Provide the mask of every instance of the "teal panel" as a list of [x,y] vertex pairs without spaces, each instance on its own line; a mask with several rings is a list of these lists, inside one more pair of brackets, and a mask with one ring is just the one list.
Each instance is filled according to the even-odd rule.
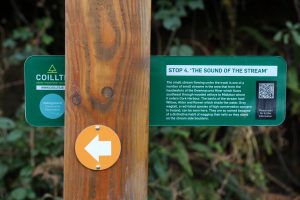
[[31,56],[25,61],[24,68],[25,92],[25,115],[27,122],[33,126],[64,126],[64,106],[65,72],[65,65],[64,56]]
[[273,126],[281,124],[285,120],[286,102],[286,63],[282,57],[260,56],[214,57],[182,57],[160,56],[152,56],[151,61],[150,116],[150,126],[260,126],[264,125],[269,126]]

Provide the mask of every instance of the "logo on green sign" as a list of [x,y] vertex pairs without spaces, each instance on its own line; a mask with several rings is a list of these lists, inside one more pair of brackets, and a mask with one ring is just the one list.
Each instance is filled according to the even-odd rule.
[[63,126],[64,122],[64,113],[65,109],[64,104],[65,77],[64,66],[64,56],[31,56],[26,60],[24,68],[25,68],[25,109],[26,119],[31,125],[36,126]]

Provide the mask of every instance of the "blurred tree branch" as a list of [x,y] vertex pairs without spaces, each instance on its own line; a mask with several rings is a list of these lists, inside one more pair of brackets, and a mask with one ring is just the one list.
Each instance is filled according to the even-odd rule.
[[0,85],[0,91],[11,87],[22,85],[24,84],[24,81],[22,80],[17,80],[12,82],[11,82]]
[[299,4],[299,0],[294,0],[293,3],[294,1],[294,6],[296,10],[299,22],[300,22],[300,11]]
[[17,15],[20,19],[20,20],[26,24],[28,26],[30,25],[29,22],[24,15],[20,10],[16,2],[14,1],[16,0],[10,0],[10,3]]

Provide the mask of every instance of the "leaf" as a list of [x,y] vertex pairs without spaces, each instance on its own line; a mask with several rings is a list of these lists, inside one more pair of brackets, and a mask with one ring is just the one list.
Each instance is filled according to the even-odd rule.
[[10,132],[7,137],[7,141],[12,142],[16,141],[17,140],[22,137],[22,131],[20,130],[15,130],[11,132]]
[[168,179],[168,175],[167,171],[168,171],[167,167],[167,163],[163,162],[163,160],[159,159],[158,157],[156,161],[155,159],[153,165],[154,170],[161,181],[166,182]]
[[175,16],[171,17],[169,17],[164,19],[163,22],[164,27],[168,30],[174,31],[177,30],[180,26],[181,28],[181,21],[179,17]]
[[159,133],[160,132],[167,135],[167,133],[168,135],[171,131],[172,133],[173,127],[171,127],[165,126],[167,127],[162,127],[159,129]]
[[154,19],[157,20],[162,20],[169,17],[170,15],[170,11],[168,10],[162,9],[160,10],[154,14]]
[[33,36],[33,34],[31,30],[27,27],[21,27],[19,28],[14,30],[12,36],[13,39],[21,40],[22,41],[26,41],[32,38]]
[[288,44],[289,42],[290,35],[288,34],[284,34],[283,39],[284,44]]
[[[30,199],[37,199],[35,192],[33,190],[29,190],[28,192],[27,190],[27,198]],[[56,198],[55,197],[55,199],[56,199]]]
[[297,71],[295,68],[296,67],[293,67],[288,70],[288,75],[287,84],[288,88],[295,92],[299,92],[299,85]]
[[193,50],[190,46],[186,45],[178,45],[176,46],[172,46],[170,49],[170,55],[173,56],[190,56],[194,55],[194,51]]
[[299,99],[295,100],[294,99],[292,106],[292,115],[298,115],[300,111],[300,104],[298,100]]
[[155,177],[155,179],[159,178],[161,181],[165,183],[168,179],[168,162],[166,152],[164,147],[158,146],[156,147],[158,148],[153,148],[149,156],[149,160],[151,164],[151,168],[153,168],[153,169],[155,173],[154,174],[158,177]]
[[185,7],[179,7],[177,11],[176,12],[176,16],[183,17],[187,16],[187,13]]
[[54,40],[53,37],[52,37],[48,35],[44,34],[41,39],[42,39],[42,41],[45,45],[49,45],[49,44],[53,43]]
[[193,0],[188,2],[188,6],[193,10],[200,9],[200,10],[204,10],[205,6],[204,5],[203,0]]
[[291,33],[294,40],[297,45],[300,46],[300,35],[297,31],[293,30],[292,29]]
[[281,32],[283,31],[278,31],[280,32],[277,32],[273,38],[273,40],[277,42],[281,41],[283,33]]
[[190,135],[190,131],[179,129],[177,128],[173,130],[172,134],[183,137],[184,138],[188,138]]
[[31,177],[33,170],[34,169],[30,166],[26,166],[25,168],[24,166],[20,172],[20,176],[23,177]]
[[40,19],[36,20],[36,21],[35,23],[39,30],[40,29],[46,29],[52,26],[52,19],[47,17]]
[[263,143],[266,151],[267,153],[267,155],[271,155],[272,153],[272,141],[269,135],[264,135],[263,139]]
[[[237,177],[229,174],[228,177],[227,190],[234,193],[240,198],[237,199],[250,200],[253,198],[250,198],[249,194],[243,191],[242,187],[237,179]],[[221,180],[220,181],[220,182],[224,180],[223,179]]]
[[159,0],[155,2],[155,4],[156,2],[158,6],[161,7],[168,7],[172,6],[172,3],[170,1],[166,0]]
[[191,165],[189,159],[189,155],[187,151],[185,146],[179,141],[174,141],[175,149],[174,155],[177,160],[182,167],[188,174],[188,175],[193,176],[193,173]]
[[162,127],[160,130],[160,132],[164,134],[164,135],[171,136],[179,136],[184,138],[188,138],[190,136],[190,132],[186,130],[183,130],[179,128],[167,127]]
[[287,26],[290,30],[291,29],[293,28],[293,24],[289,21],[286,22],[286,28]]
[[216,142],[212,144],[212,147],[217,150],[218,153],[223,153],[224,151],[224,149],[223,148],[219,142]]
[[189,146],[189,147],[194,150],[198,152],[199,153],[207,155],[205,156],[210,156],[212,152],[210,148],[205,145],[204,145],[200,143],[194,143]]
[[179,51],[181,56],[192,56],[194,53],[193,49],[191,49],[193,48],[187,45],[182,45],[181,44],[180,49]]
[[11,197],[16,200],[22,200],[26,198],[27,194],[27,190],[24,188],[20,188],[22,187],[14,189],[11,193]]
[[49,148],[44,146],[40,148],[40,152],[45,155],[48,155],[50,152],[50,150],[48,149]]
[[9,38],[9,39],[4,40],[2,44],[3,47],[7,48],[11,48],[11,49],[16,47],[16,43],[15,40]]
[[0,163],[0,179],[2,179],[8,171],[8,167],[7,166]]
[[9,130],[14,128],[15,126],[15,125],[14,121],[8,118],[4,117],[0,117],[0,129]]
[[294,23],[294,29],[299,29],[300,27],[300,23],[296,23],[295,25]]
[[257,30],[251,27],[243,27],[240,29],[243,33],[244,32],[253,38],[256,42],[262,46],[267,49],[271,49],[272,46],[269,40],[262,34]]
[[19,52],[21,51],[17,52],[14,52],[16,53],[12,55],[12,59],[16,62],[20,61],[24,61],[26,59],[27,55],[26,56],[25,52]]

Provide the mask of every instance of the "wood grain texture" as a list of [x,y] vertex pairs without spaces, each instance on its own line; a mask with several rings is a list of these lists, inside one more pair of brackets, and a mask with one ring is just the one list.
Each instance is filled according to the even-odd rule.
[[[148,127],[150,59],[150,26],[151,0],[66,0],[66,103],[65,126],[64,187],[64,200],[71,200],[118,199],[141,200],[147,199],[148,151]],[[120,160],[112,168],[102,171],[91,171],[80,164],[76,157],[74,147],[77,136],[85,127],[96,124],[102,124],[110,127],[117,133],[120,138],[122,146]]]

